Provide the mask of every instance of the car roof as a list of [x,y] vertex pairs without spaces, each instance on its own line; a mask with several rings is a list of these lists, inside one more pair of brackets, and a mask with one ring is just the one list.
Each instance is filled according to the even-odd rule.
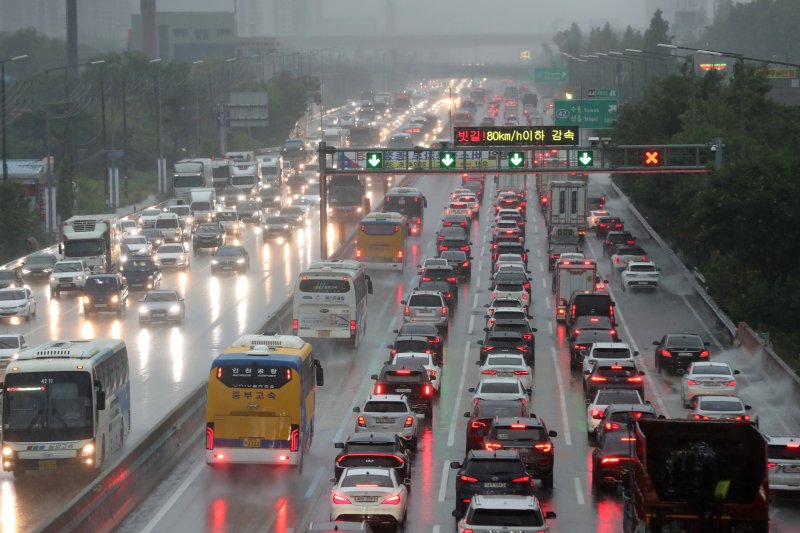
[[655,408],[650,404],[645,403],[641,404],[620,404],[612,403],[607,406],[606,412],[610,413],[612,412],[629,411],[646,412],[650,412],[656,414]]
[[464,463],[472,459],[513,459],[520,459],[518,452],[510,450],[497,450],[493,451],[481,450],[470,450],[466,455]]
[[523,424],[527,427],[543,427],[543,423],[537,416],[532,415],[527,417],[496,417],[494,420],[494,425],[498,426],[516,424]]
[[475,508],[486,508],[508,510],[534,510],[539,509],[539,501],[533,496],[494,495],[475,495],[472,499],[470,504]]

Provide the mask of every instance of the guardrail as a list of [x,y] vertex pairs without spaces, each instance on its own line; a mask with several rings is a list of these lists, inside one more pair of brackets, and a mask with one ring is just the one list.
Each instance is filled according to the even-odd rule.
[[[185,400],[175,407],[159,425],[152,429],[130,453],[116,462],[98,479],[85,488],[42,527],[36,530],[45,533],[63,533],[89,531],[104,532],[113,530],[147,497],[152,489],[165,477],[183,456],[183,451],[202,438],[205,416],[206,386],[204,382]],[[267,320],[257,333],[285,333],[284,326],[290,325],[293,298],[289,297]],[[352,248],[355,235],[353,230],[330,257],[337,258],[345,256]],[[405,175],[397,186],[407,185],[413,176]],[[380,208],[382,200],[375,207]]]

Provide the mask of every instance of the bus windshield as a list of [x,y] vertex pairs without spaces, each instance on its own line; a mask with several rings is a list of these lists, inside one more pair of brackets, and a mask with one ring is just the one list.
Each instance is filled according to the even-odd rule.
[[92,438],[93,432],[92,381],[88,372],[66,372],[33,372],[22,374],[11,373],[6,375],[2,419],[3,438],[8,441],[35,442],[78,440]]
[[423,208],[423,203],[421,202],[419,197],[409,197],[386,195],[382,212],[397,212],[407,216],[409,218],[420,218]]
[[64,243],[64,257],[77,257],[98,256],[104,253],[103,241],[99,240],[79,240],[75,241],[71,240]]
[[350,283],[348,280],[336,279],[302,279],[299,284],[299,288],[300,292],[309,293],[326,293],[330,294],[339,293],[348,293],[350,290]]
[[230,183],[235,186],[250,185],[255,185],[255,176],[232,176],[230,179]]
[[396,234],[400,229],[400,225],[393,223],[362,223],[360,226],[360,230],[364,235],[379,236],[390,236]]

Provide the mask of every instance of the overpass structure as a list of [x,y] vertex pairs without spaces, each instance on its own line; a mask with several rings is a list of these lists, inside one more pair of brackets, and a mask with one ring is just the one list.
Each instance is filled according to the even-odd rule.
[[426,50],[490,48],[507,47],[517,47],[532,48],[552,41],[552,35],[531,33],[496,33],[474,34],[431,34],[427,33],[407,34],[365,33],[346,35],[327,34],[309,35],[281,35],[277,36],[282,44],[299,49],[320,48],[375,50]]

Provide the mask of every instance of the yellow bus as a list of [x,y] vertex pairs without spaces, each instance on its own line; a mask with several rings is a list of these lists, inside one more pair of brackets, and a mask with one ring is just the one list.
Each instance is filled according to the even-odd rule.
[[313,358],[311,345],[296,335],[243,335],[212,362],[207,388],[206,459],[207,464],[281,464],[298,466],[301,470],[305,453],[310,450],[314,428],[316,386],[323,386],[323,372],[319,361]]
[[374,212],[367,215],[360,221],[357,229],[355,259],[363,263],[369,268],[402,270],[404,266],[406,257],[406,244],[408,232],[406,217],[402,214],[393,212],[385,213]]

